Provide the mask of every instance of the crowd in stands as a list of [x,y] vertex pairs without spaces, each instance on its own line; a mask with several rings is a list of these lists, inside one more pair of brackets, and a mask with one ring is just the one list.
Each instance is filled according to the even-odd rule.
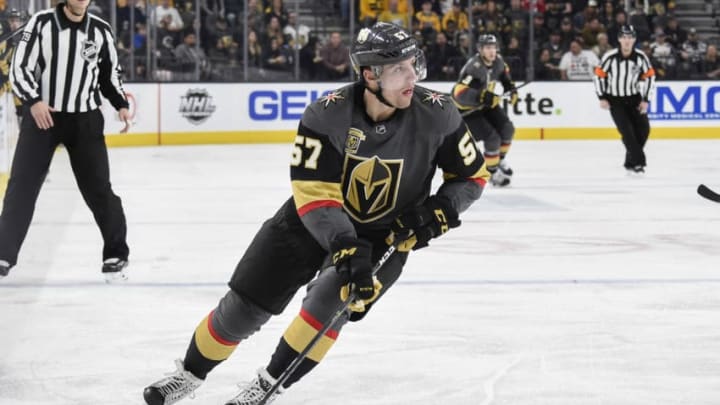
[[[356,7],[355,31],[378,21],[392,22],[404,26],[419,40],[427,55],[429,80],[455,80],[467,59],[474,54],[473,39],[482,34],[495,34],[500,42],[500,53],[509,65],[515,80],[525,80],[530,70],[535,80],[590,80],[594,67],[608,50],[618,46],[617,33],[620,25],[631,23],[638,33],[637,47],[650,57],[660,79],[714,79],[720,77],[717,47],[700,39],[695,29],[682,27],[673,14],[675,0],[650,0],[649,14],[645,12],[640,0],[628,14],[624,9],[626,0],[536,0],[537,11],[530,21],[529,0],[329,0],[326,7],[337,12],[340,26],[317,35],[306,25],[298,23],[298,16],[280,0],[247,0],[248,11],[243,10],[243,0],[95,0],[90,11],[110,21],[113,6],[119,52],[126,76],[134,80],[186,80],[227,81],[243,79],[243,46],[247,43],[247,77],[251,80],[311,80],[340,81],[352,77],[348,52],[350,7]],[[6,11],[0,8],[0,21]]]

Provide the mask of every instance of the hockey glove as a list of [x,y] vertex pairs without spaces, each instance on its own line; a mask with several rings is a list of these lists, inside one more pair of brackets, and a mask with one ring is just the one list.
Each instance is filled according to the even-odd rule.
[[411,250],[417,250],[427,246],[429,241],[434,238],[438,237],[445,233],[450,229],[459,227],[461,223],[458,212],[454,209],[449,201],[443,197],[431,196],[426,200],[424,204],[409,211],[396,218],[391,227],[394,237],[400,240],[399,250],[404,251]]
[[493,91],[489,89],[484,89],[480,94],[480,100],[481,104],[487,108],[493,108],[498,105],[500,101],[500,97],[496,95]]
[[332,255],[332,260],[337,272],[343,279],[343,284],[354,284],[356,293],[358,298],[364,300],[370,300],[376,295],[373,281],[371,257],[372,246],[369,242],[354,238],[344,237],[346,238],[340,238],[331,243]]

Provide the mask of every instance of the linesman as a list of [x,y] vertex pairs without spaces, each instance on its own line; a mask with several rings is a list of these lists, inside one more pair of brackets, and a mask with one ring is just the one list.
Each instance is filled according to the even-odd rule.
[[619,31],[619,48],[607,52],[604,56],[600,65],[595,68],[594,84],[601,108],[609,110],[617,128],[621,135],[626,151],[624,165],[629,175],[636,176],[645,174],[646,159],[644,148],[650,132],[650,127],[647,112],[650,99],[654,91],[655,72],[647,55],[640,50],[634,48],[636,40],[636,32],[631,25],[624,25]]
[[104,120],[100,110],[101,92],[118,111],[121,119],[127,123],[129,119],[128,104],[120,80],[118,58],[110,26],[104,21],[86,12],[91,0],[65,0],[54,8],[39,12],[30,19],[22,34],[13,59],[10,75],[14,93],[23,101],[25,117],[22,122],[0,220],[0,277],[5,276],[16,263],[18,254],[31,222],[37,198],[57,146],[62,143],[68,151],[73,172],[82,196],[92,212],[104,240],[102,271],[107,281],[124,280],[123,270],[127,263],[129,250],[126,241],[126,221],[120,198],[114,194],[109,179],[109,164],[103,130]]

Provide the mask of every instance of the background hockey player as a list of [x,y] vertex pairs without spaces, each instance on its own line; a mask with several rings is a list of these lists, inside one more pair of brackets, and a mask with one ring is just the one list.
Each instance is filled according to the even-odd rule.
[[[287,328],[268,364],[260,369],[256,378],[225,404],[250,405],[259,403],[310,340],[337,311],[350,288],[354,288],[360,300],[352,305],[353,311],[326,333],[277,393],[284,391],[319,363],[335,342],[346,321],[359,321],[400,276],[410,250],[427,246],[430,240],[460,225],[459,215],[480,196],[489,174],[470,134],[456,109],[441,94],[415,85],[425,76],[424,56],[413,37],[394,24],[378,23],[360,31],[351,50],[351,64],[360,78],[358,82],[329,93],[307,108],[300,122],[291,161],[292,196],[275,215],[264,223],[237,266],[229,284],[230,289],[217,306],[195,329],[184,359],[176,362],[178,369],[175,373],[147,387],[143,394],[148,404],[172,404],[190,394],[201,385],[211,370],[230,356],[238,344],[260,328],[273,315],[281,313],[300,287],[310,282],[300,313]],[[386,251],[393,238],[402,242],[373,279],[372,266]],[[438,167],[444,172],[444,182],[432,196],[431,182]]]
[[506,113],[500,105],[501,99],[496,88],[498,81],[502,85],[504,93],[510,93],[510,104],[515,105],[518,100],[518,94],[508,66],[498,54],[497,39],[494,35],[489,34],[478,37],[478,53],[467,61],[460,73],[458,81],[454,86],[452,92],[453,101],[463,115],[465,121],[476,140],[483,142],[484,157],[488,170],[492,175],[491,182],[497,186],[506,186],[510,184],[513,172],[505,160],[513,139],[515,128]]

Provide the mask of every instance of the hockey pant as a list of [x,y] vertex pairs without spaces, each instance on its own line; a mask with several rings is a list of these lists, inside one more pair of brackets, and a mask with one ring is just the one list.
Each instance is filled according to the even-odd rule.
[[[333,268],[326,269],[310,282],[326,258],[327,252],[321,248],[300,222],[291,198],[275,217],[265,222],[236,268],[230,283],[231,290],[221,299],[217,307],[199,323],[187,351],[185,359],[185,368],[202,380],[216,366],[230,356],[239,343],[261,328],[273,314],[280,314],[298,289],[309,282],[306,295],[299,313],[291,323],[281,338],[267,368],[270,375],[276,379],[307,345],[312,338],[335,313],[342,303],[340,298],[341,280]],[[284,384],[285,388],[297,381],[319,363],[335,342],[341,329],[348,319],[342,318],[321,339],[291,376]],[[399,277],[407,257],[407,253],[395,253],[376,274],[382,286],[378,300]],[[383,240],[373,245],[374,260],[378,260],[387,248]],[[365,312],[350,314],[349,320],[361,320],[377,300],[365,308]],[[258,295],[258,290],[270,295]]]
[[465,121],[476,141],[483,141],[483,153],[488,171],[494,174],[500,162],[508,154],[513,139],[515,130],[514,126],[507,116],[503,109],[499,107],[496,107],[491,109],[478,111],[465,117]]
[[639,104],[641,100],[639,96],[632,96],[628,97],[618,97],[610,100],[610,112],[614,122],[622,137],[622,141],[626,149],[624,168],[630,169],[639,166],[646,167],[646,159],[644,151],[644,147],[648,139],[650,128],[649,122],[647,114],[641,114],[638,109]]

